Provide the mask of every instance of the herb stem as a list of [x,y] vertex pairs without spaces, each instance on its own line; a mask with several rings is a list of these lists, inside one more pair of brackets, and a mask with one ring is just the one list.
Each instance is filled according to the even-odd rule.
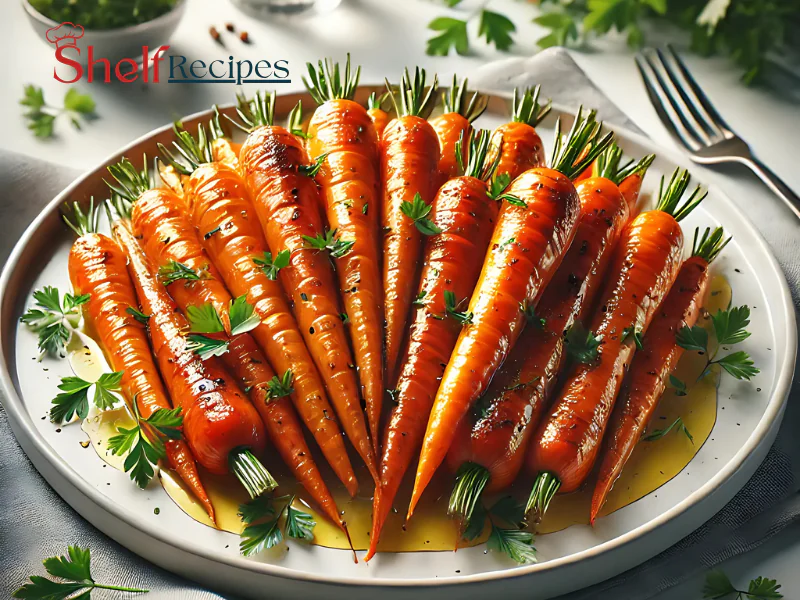
[[119,591],[134,593],[149,593],[150,590],[134,588],[127,587],[94,583],[94,584],[88,587],[91,589],[105,589]]

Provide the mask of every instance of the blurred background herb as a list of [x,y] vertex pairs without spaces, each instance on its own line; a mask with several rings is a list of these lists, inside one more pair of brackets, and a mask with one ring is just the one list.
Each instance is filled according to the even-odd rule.
[[177,4],[178,0],[28,0],[31,6],[46,17],[58,22],[68,21],[73,23],[82,25],[86,30],[95,30],[112,29],[130,26],[146,22],[156,18],[168,12]]
[[[800,39],[800,0],[540,0],[531,10],[533,21],[550,31],[536,42],[542,48],[553,46],[581,47],[593,37],[616,31],[626,36],[628,45],[635,48],[645,44],[645,32],[648,26],[660,26],[666,23],[688,32],[691,37],[691,49],[701,55],[725,54],[729,56],[743,71],[742,80],[748,84],[756,82],[764,75],[767,65],[784,56],[791,41]],[[461,55],[469,52],[467,21],[480,19],[480,34],[500,50],[507,50],[511,45],[515,26],[510,20],[485,8],[492,2],[486,2],[483,8],[465,20],[446,17],[437,18],[428,25],[435,33],[428,41],[427,54],[446,55],[452,47]],[[449,7],[459,6],[462,0],[446,0]],[[502,20],[502,27],[485,27],[484,23],[498,24]]]

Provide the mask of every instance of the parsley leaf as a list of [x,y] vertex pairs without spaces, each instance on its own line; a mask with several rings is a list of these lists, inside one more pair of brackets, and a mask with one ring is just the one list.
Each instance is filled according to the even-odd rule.
[[196,271],[184,264],[171,259],[166,265],[162,265],[158,270],[158,277],[162,284],[166,286],[178,281],[183,280],[188,284],[189,282],[209,278],[207,270]]
[[750,332],[744,330],[750,322],[750,310],[748,306],[744,305],[740,307],[734,307],[727,311],[719,310],[716,314],[711,317],[715,334],[718,344],[723,345],[731,345],[739,343],[750,336]]
[[[240,552],[246,556],[250,556],[281,543],[284,539],[284,534],[280,526],[280,520],[285,515],[285,531],[286,537],[311,541],[314,537],[313,532],[316,523],[310,514],[292,506],[296,496],[292,495],[275,498],[261,496],[239,507],[239,515],[247,526],[243,531],[240,546]],[[274,507],[274,501],[286,501],[277,515]]]
[[502,520],[508,524],[517,527],[523,522],[525,514],[525,506],[510,496],[505,496],[496,501],[494,505],[489,510],[490,514]]
[[314,538],[313,530],[316,524],[311,514],[300,510],[293,507],[294,495],[287,503],[286,522],[286,533],[287,537],[312,541]]
[[33,291],[35,307],[27,310],[19,320],[25,324],[35,333],[39,336],[38,345],[40,352],[40,359],[46,354],[59,358],[66,357],[66,346],[71,338],[72,332],[80,325],[81,313],[78,307],[86,303],[90,299],[90,294],[75,296],[66,292],[62,302],[58,288],[46,286],[41,290]]
[[473,313],[468,311],[460,311],[459,308],[468,301],[467,297],[457,302],[454,292],[447,290],[444,291],[445,308],[447,316],[451,317],[463,326],[471,324],[473,319]]
[[150,319],[151,315],[147,315],[143,313],[137,309],[133,307],[128,307],[125,312],[130,315],[139,322],[145,325],[147,324],[149,319]]
[[554,46],[568,46],[579,39],[579,32],[574,17],[566,12],[551,12],[536,17],[533,22],[550,30],[549,34],[537,40],[537,45],[542,49]]
[[623,329],[621,340],[623,343],[631,336],[635,344],[636,348],[641,350],[643,347],[642,334],[641,330],[633,326]]
[[598,350],[602,342],[602,335],[595,337],[591,331],[586,329],[580,323],[574,323],[567,331],[565,337],[565,346],[568,357],[574,361],[580,363],[589,364],[593,362],[598,358],[599,352]]
[[12,594],[14,598],[47,600],[88,599],[93,589],[111,589],[119,591],[135,593],[144,593],[149,590],[96,583],[91,574],[91,557],[89,548],[81,548],[77,546],[69,546],[67,556],[50,557],[44,560],[43,564],[48,574],[64,581],[55,581],[39,576],[30,576],[30,583],[26,583]]
[[720,570],[711,570],[706,575],[705,584],[703,588],[703,598],[710,598],[717,599],[738,592],[726,574]]
[[110,408],[116,403],[117,399],[111,392],[118,391],[123,372],[103,373],[96,382],[86,381],[76,376],[63,377],[58,387],[62,392],[53,399],[51,408],[49,412],[50,420],[55,423],[63,423],[71,420],[76,415],[81,419],[87,418],[89,407],[88,392],[90,387],[95,386],[93,401],[98,408],[102,410]]
[[683,432],[690,441],[694,444],[694,439],[693,437],[684,423],[681,417],[677,417],[666,429],[657,429],[641,437],[642,441],[655,441],[665,436],[674,429],[677,431]]
[[325,250],[329,251],[331,256],[335,258],[341,258],[349,252],[354,244],[354,241],[345,241],[340,239],[336,234],[336,229],[332,230],[327,230],[323,233],[319,234],[315,237],[307,236],[302,236],[303,240],[308,244],[308,247],[320,250]]
[[95,383],[95,392],[93,398],[94,404],[99,408],[103,410],[111,408],[117,402],[118,398],[110,392],[115,391],[119,391],[123,372],[119,371],[120,372],[103,373]]
[[198,355],[201,360],[206,360],[214,356],[221,356],[227,352],[229,341],[227,340],[212,338],[198,334],[189,334],[187,337],[187,349]]
[[288,368],[281,378],[276,375],[268,382],[267,386],[270,400],[288,396],[294,392],[293,383],[293,372]]
[[510,204],[518,207],[527,208],[527,203],[523,200],[516,196],[511,194],[503,194],[497,197],[498,200],[504,200]]
[[264,252],[263,258],[254,258],[253,261],[259,267],[270,280],[277,280],[277,275],[279,270],[288,266],[290,262],[290,250],[283,250],[273,257],[272,252]]
[[488,43],[493,43],[498,50],[504,51],[509,49],[513,43],[513,39],[510,34],[516,31],[515,25],[504,15],[484,9],[481,13],[478,32],[479,37],[485,37]]
[[224,326],[214,306],[210,302],[199,306],[187,306],[186,315],[191,327],[191,331],[198,333],[217,333],[224,332]]
[[74,88],[69,88],[65,95],[63,108],[58,108],[46,104],[42,88],[29,84],[24,86],[24,94],[19,104],[27,108],[23,115],[28,122],[28,129],[33,132],[36,137],[45,138],[53,137],[55,120],[62,115],[66,115],[76,129],[81,129],[81,117],[85,118],[95,112],[95,102],[89,94],[82,94]]
[[493,177],[490,183],[489,189],[487,193],[491,199],[497,199],[509,185],[511,178],[509,173],[502,173]]
[[755,600],[765,600],[780,599],[784,597],[778,590],[782,587],[776,580],[759,577],[754,580],[751,580],[746,594],[748,598]]
[[696,325],[690,328],[687,325],[680,329],[676,335],[677,344],[686,350],[697,351],[707,353],[708,337],[708,332],[700,326]]
[[247,302],[247,295],[242,295],[232,301],[229,308],[229,316],[231,331],[231,335],[238,335],[255,329],[261,322],[260,317],[254,312],[254,307]]
[[669,376],[669,384],[674,388],[676,396],[686,396],[688,393],[687,385],[683,381],[671,374]]
[[466,21],[448,17],[439,17],[428,23],[428,29],[441,33],[428,39],[426,49],[426,54],[433,56],[447,56],[451,49],[455,49],[456,53],[463,56],[467,54],[469,47]]
[[487,512],[482,503],[478,502],[475,506],[466,527],[462,533],[462,537],[466,540],[472,540],[478,537],[483,532],[487,516]]
[[245,556],[252,556],[275,546],[283,541],[283,534],[280,528],[278,517],[274,517],[263,522],[249,525],[244,530],[241,535],[240,548],[241,554]]
[[734,600],[741,600],[745,597],[749,600],[779,600],[784,597],[779,591],[781,585],[775,580],[761,577],[751,580],[746,591],[737,589],[725,573],[720,570],[712,570],[707,573],[703,590],[703,598],[717,600],[737,594]]
[[516,529],[504,529],[492,524],[491,532],[487,542],[487,546],[490,550],[503,553],[516,562],[520,564],[532,563],[536,561],[535,549],[533,545],[533,534],[529,532]]
[[520,309],[525,317],[528,324],[538,329],[542,329],[546,324],[546,320],[538,316],[535,311],[535,308],[528,304],[527,299],[519,304]]
[[429,236],[439,234],[442,230],[427,218],[432,209],[431,205],[424,202],[420,194],[416,193],[412,202],[405,201],[401,203],[401,212],[407,217],[412,219],[417,229],[425,235]]
[[308,177],[315,177],[320,170],[329,153],[326,152],[316,158],[313,164],[309,165],[298,165],[298,171],[299,173]]
[[746,352],[742,351],[738,351],[721,358],[713,363],[718,364],[731,375],[737,379],[749,380],[761,371],[753,365],[754,363]]

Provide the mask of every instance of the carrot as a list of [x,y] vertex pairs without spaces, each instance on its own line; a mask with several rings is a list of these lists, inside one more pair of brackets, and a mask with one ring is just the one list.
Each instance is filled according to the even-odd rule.
[[209,129],[211,141],[211,157],[213,161],[222,163],[234,168],[239,167],[239,157],[241,145],[232,141],[227,135],[222,126],[218,107],[214,104],[213,109],[214,115],[209,122]]
[[[374,129],[365,108],[352,100],[359,79],[360,67],[351,73],[349,54],[344,69],[329,61],[316,67],[308,63],[309,80],[303,80],[310,93],[319,106],[309,123],[307,145],[308,155],[316,160],[325,159],[316,175],[330,227],[337,232],[340,251],[333,253],[347,315],[351,323],[350,331],[371,435],[376,454],[384,386],[382,323],[383,319],[383,293],[381,281],[380,243],[378,229],[380,209],[378,151]],[[328,245],[325,240],[317,238],[316,246]]]
[[517,89],[514,90],[511,121],[497,128],[493,134],[493,139],[497,145],[502,147],[500,160],[496,173],[497,177],[507,177],[509,182],[528,169],[545,165],[544,145],[535,128],[549,113],[551,109],[550,100],[543,106],[539,104],[540,86],[534,88],[526,88],[520,97]]
[[[629,217],[628,207],[616,183],[620,175],[615,162],[597,176],[581,182],[576,188],[580,202],[580,215],[574,239],[561,265],[548,285],[509,357],[492,381],[486,393],[475,406],[479,416],[475,419],[463,418],[446,459],[450,470],[459,474],[457,484],[451,497],[451,513],[465,524],[470,520],[470,508],[476,505],[472,498],[504,489],[514,481],[520,471],[530,439],[554,391],[558,376],[566,361],[563,332],[584,318],[592,306],[609,263],[613,249]],[[646,169],[652,158],[652,154],[638,163],[640,169]],[[616,145],[612,143],[601,156],[615,152]]]
[[[331,263],[325,254],[309,246],[308,240],[313,240],[323,232],[317,188],[311,176],[316,167],[307,165],[301,140],[284,128],[271,125],[274,96],[258,95],[250,107],[239,108],[251,132],[241,150],[241,167],[249,194],[267,240],[270,256],[265,256],[263,247],[253,254],[269,273],[271,264],[291,299],[297,321],[311,355],[326,385],[331,402],[342,427],[373,475],[377,475],[375,460],[358,397],[358,387],[351,354],[345,330]],[[212,194],[196,194],[193,206],[196,222],[210,231],[224,215],[209,213],[216,204]],[[346,475],[346,464],[342,461],[338,471],[352,495],[358,486],[354,476],[350,484]],[[322,415],[331,421],[319,421],[319,427],[334,425],[334,413],[326,408]],[[232,183],[236,180],[232,172],[228,178]],[[217,243],[213,235],[208,243]],[[255,237],[256,233],[251,230],[248,236]],[[325,447],[324,441],[317,441]]]
[[594,522],[608,495],[645,430],[665,389],[669,375],[673,371],[684,351],[676,342],[676,333],[684,326],[692,327],[696,323],[709,281],[709,266],[731,238],[725,239],[722,228],[717,228],[712,232],[708,228],[698,241],[699,230],[695,231],[692,254],[681,266],[673,285],[654,318],[625,378],[622,392],[612,415],[599,472],[592,499],[591,522]]
[[[468,101],[468,81],[466,77],[459,85],[456,75],[454,75],[452,85],[447,92],[442,93],[443,114],[433,118],[430,122],[436,132],[440,146],[439,171],[440,175],[439,186],[451,178],[460,174],[459,165],[465,163],[465,157],[457,155],[456,144],[463,134],[464,139],[469,139],[472,131],[472,124],[486,109],[489,98],[477,92],[473,92]],[[462,151],[466,150],[466,146],[460,146]]]
[[[112,222],[112,233],[128,256],[128,268],[143,312],[149,315],[148,328],[153,348],[160,370],[174,403],[182,409],[185,438],[198,462],[213,473],[224,474],[232,471],[252,497],[274,489],[278,484],[254,454],[264,450],[264,425],[256,409],[240,392],[212,351],[190,342],[185,333],[190,327],[152,268],[138,241],[120,218]],[[127,160],[109,168],[121,185],[113,191],[122,191],[132,203],[146,190],[147,180],[136,180],[140,175]]]
[[441,376],[465,319],[458,302],[469,297],[479,274],[479,263],[473,257],[483,253],[488,246],[498,210],[498,202],[489,196],[487,182],[492,176],[497,163],[489,157],[489,132],[477,131],[469,142],[468,159],[464,175],[448,181],[437,193],[430,216],[432,224],[440,232],[426,238],[421,277],[396,389],[393,393],[395,404],[385,432],[380,472],[382,477],[373,502],[373,522],[370,547],[366,560],[374,556],[382,529],[404,475],[420,445],[425,425]]
[[400,99],[395,109],[397,116],[385,130],[381,149],[383,250],[384,319],[387,373],[393,377],[413,296],[424,235],[436,234],[427,217],[437,190],[439,150],[437,135],[427,120],[421,116],[436,89],[436,77],[425,92],[425,71],[417,68],[413,81],[407,69],[401,80],[399,93]]
[[[486,389],[491,378],[507,356],[520,334],[530,311],[561,262],[574,236],[580,207],[579,198],[570,178],[578,173],[610,143],[611,133],[601,137],[594,111],[583,117],[580,110],[566,142],[562,144],[558,125],[551,168],[535,167],[520,175],[501,196],[503,203],[478,282],[469,304],[470,324],[462,330],[444,373],[430,416],[420,456],[408,517],[452,444],[458,425],[470,407]],[[586,146],[590,149],[584,158],[576,163],[575,158]]]
[[[92,199],[89,211],[85,214],[76,203],[74,207],[74,222],[64,219],[79,237],[71,248],[69,258],[69,275],[76,295],[90,293],[89,299],[83,307],[84,316],[89,327],[96,335],[110,365],[116,371],[122,371],[121,388],[129,405],[135,400],[139,413],[147,419],[157,410],[173,408],[151,354],[145,326],[130,313],[128,309],[139,310],[139,305],[135,291],[127,272],[125,256],[120,247],[110,238],[96,232],[98,215]],[[211,519],[215,523],[214,509],[199,476],[195,460],[184,439],[165,441],[165,448],[168,462],[203,506]]]
[[[203,272],[208,276],[197,280],[178,280],[168,285],[167,289],[185,315],[191,317],[193,312],[210,305],[217,322],[217,327],[203,327],[205,333],[226,333],[227,351],[221,356],[222,360],[244,388],[264,421],[267,433],[284,461],[297,479],[331,519],[341,527],[342,523],[337,507],[312,457],[287,392],[271,384],[275,374],[249,332],[235,333],[231,317],[234,301],[223,282],[223,278],[205,252],[183,202],[173,194],[164,190],[152,190],[140,196],[133,208],[131,218],[134,234],[142,240],[145,252],[152,264],[165,265],[173,261],[184,265],[196,273]],[[265,327],[257,320],[245,326],[239,318],[241,329],[249,327],[253,329]]]
[[608,274],[605,287],[588,332],[572,328],[567,339],[568,350],[580,360],[569,373],[558,398],[534,436],[526,457],[526,467],[537,476],[525,510],[539,519],[545,513],[554,494],[559,490],[564,493],[576,490],[586,479],[593,466],[624,375],[631,363],[639,337],[645,334],[656,310],[675,279],[680,263],[684,235],[678,222],[692,211],[705,197],[699,187],[681,204],[689,179],[688,172],[676,170],[667,187],[661,186],[657,209],[640,214],[624,229]]
[[382,107],[386,100],[391,98],[391,90],[378,97],[376,93],[372,92],[369,97],[367,103],[367,112],[369,117],[373,124],[376,134],[379,146],[384,131],[390,120],[390,116]]

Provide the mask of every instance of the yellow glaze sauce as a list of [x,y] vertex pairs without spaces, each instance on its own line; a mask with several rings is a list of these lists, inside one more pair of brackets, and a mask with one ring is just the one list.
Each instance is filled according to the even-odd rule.
[[[672,389],[667,389],[655,412],[649,431],[665,428],[680,416],[694,438],[694,443],[676,429],[656,441],[639,443],[611,493],[601,516],[609,514],[648,495],[673,478],[685,468],[708,438],[716,421],[718,372],[694,383],[706,363],[695,353],[685,353],[674,375],[689,384],[689,394],[678,397]],[[446,514],[453,477],[450,473],[440,473],[426,492],[411,522],[404,525],[404,515],[411,489],[411,477],[407,476],[383,531],[379,550],[386,552],[453,550],[458,540],[458,526]],[[365,550],[369,546],[372,506],[372,482],[365,468],[357,473],[362,490],[356,498],[350,498],[320,457],[315,456],[347,525],[354,550]],[[244,526],[238,514],[239,505],[248,501],[247,494],[234,477],[213,475],[200,468],[200,475],[216,511],[218,529],[240,534]],[[312,514],[316,522],[314,544],[332,548],[349,549],[350,545],[344,533],[313,509],[308,497],[274,455],[265,461],[279,484],[276,494],[296,494],[295,506]],[[555,497],[543,522],[536,528],[539,534],[555,532],[576,524],[588,524],[591,489],[590,485],[575,493]],[[129,427],[134,424],[125,407],[88,416],[82,426],[99,456],[114,468],[122,469],[123,458],[112,456],[106,449],[107,440],[120,426]],[[212,526],[204,510],[173,471],[162,468],[159,477],[166,492],[187,515],[205,525]],[[727,308],[731,298],[731,289],[724,277],[716,276],[711,281],[708,295],[703,305],[708,313]],[[92,375],[96,366],[85,354],[83,342],[70,359],[77,374],[83,373],[95,380],[100,374]],[[527,496],[529,482],[521,482],[499,496],[511,494],[524,501]],[[459,541],[459,547],[477,545],[485,541],[489,531],[484,531],[482,535],[470,542]],[[265,556],[274,558],[284,550],[272,549]],[[709,317],[699,320],[704,327],[711,327]],[[494,498],[487,498],[486,503],[490,505]]]

